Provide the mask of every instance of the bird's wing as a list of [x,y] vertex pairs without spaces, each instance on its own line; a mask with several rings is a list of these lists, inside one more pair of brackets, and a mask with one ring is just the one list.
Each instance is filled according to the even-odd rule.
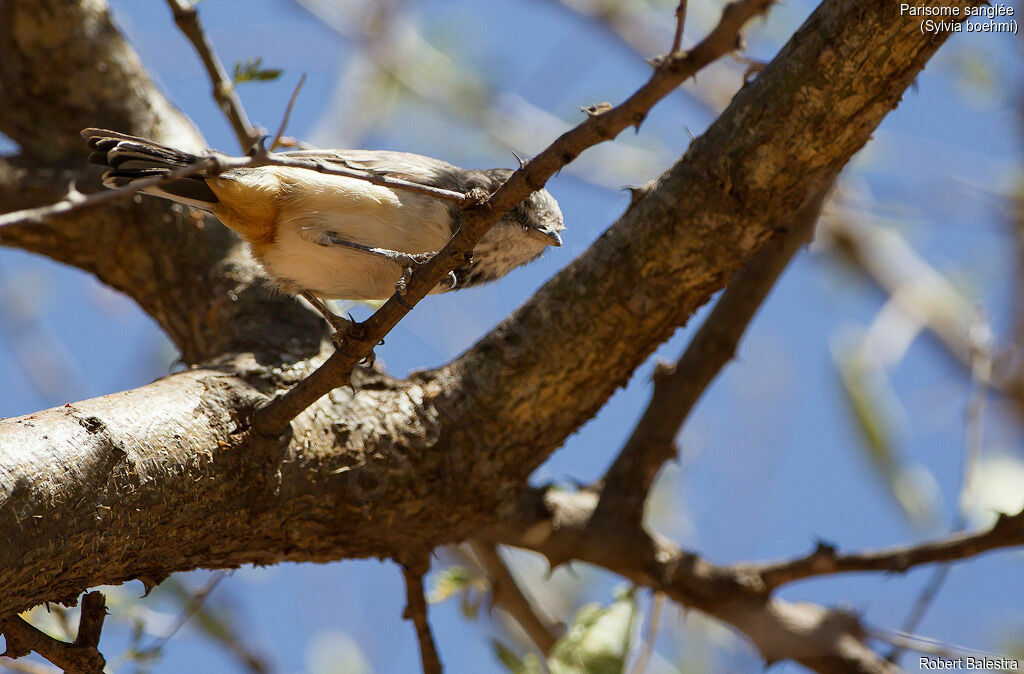
[[449,189],[460,189],[458,184],[468,180],[467,174],[472,173],[438,159],[411,153],[388,151],[358,150],[308,150],[281,153],[288,157],[318,161],[354,170],[364,171],[377,175],[382,175],[433,186],[438,186],[444,182]]

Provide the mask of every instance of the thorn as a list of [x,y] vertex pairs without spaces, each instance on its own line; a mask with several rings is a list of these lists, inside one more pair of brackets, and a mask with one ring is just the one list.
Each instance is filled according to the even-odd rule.
[[514,151],[512,151],[513,156],[515,157],[519,164],[520,169],[526,166],[527,162],[527,161],[523,159]]
[[612,104],[608,102],[603,102],[599,103],[593,104],[581,108],[581,111],[586,113],[589,117],[597,117],[609,111],[613,108]]
[[648,194],[649,190],[647,187],[626,186],[622,189],[630,192],[630,199],[629,208],[634,206]]
[[823,539],[818,539],[816,543],[815,549],[811,556],[814,557],[835,557],[837,553],[837,546],[834,544]]
[[147,597],[154,589],[169,576],[165,574],[160,576],[151,576],[147,575],[139,576],[138,579],[144,585],[144,593],[141,598]]
[[261,135],[257,140],[250,148],[247,153],[247,156],[254,157],[266,157],[269,153],[266,144],[270,137],[269,135]]

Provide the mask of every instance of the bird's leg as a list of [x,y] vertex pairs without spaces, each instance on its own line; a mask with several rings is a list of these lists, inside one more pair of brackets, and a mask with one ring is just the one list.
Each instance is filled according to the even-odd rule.
[[[329,243],[323,245],[336,245],[357,250],[384,258],[402,267],[402,274],[395,286],[400,299],[407,293],[407,284],[410,279],[414,269],[429,261],[438,252],[434,251],[422,253],[407,253],[355,243],[344,239],[332,232],[325,232],[322,238]],[[449,273],[450,284],[449,291],[455,287],[456,281],[454,273]]]
[[335,331],[331,336],[331,340],[336,347],[340,345],[345,333],[352,324],[352,321],[336,314],[329,309],[326,304],[317,297],[308,291],[301,291],[301,295],[317,312],[321,314],[334,329]]

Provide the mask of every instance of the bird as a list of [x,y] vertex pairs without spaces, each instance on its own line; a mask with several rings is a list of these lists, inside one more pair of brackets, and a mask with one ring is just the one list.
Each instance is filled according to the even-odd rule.
[[[240,235],[277,290],[304,297],[334,328],[337,338],[351,323],[330,310],[324,300],[385,300],[398,292],[400,302],[410,273],[447,243],[460,224],[461,210],[457,204],[418,192],[302,168],[262,165],[216,172],[206,171],[144,187],[139,191],[212,214],[224,225]],[[550,246],[561,246],[564,219],[556,199],[542,188],[509,211],[480,239],[468,259],[454,270],[449,279],[431,290],[431,294],[474,286],[499,279],[518,267],[537,258]],[[464,169],[435,158],[406,152],[375,150],[301,150],[284,152],[280,156],[466,193],[477,188],[493,193],[511,174],[510,168]],[[107,167],[101,182],[113,190],[141,180],[165,175],[201,161],[204,157],[139,137],[105,129],[89,128],[81,131],[90,150],[89,161]]]

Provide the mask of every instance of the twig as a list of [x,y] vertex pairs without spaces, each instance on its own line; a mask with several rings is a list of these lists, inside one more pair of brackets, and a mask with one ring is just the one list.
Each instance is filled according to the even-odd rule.
[[282,139],[290,119],[291,114],[297,99],[298,95],[306,80],[306,74],[303,72],[291,96],[287,105],[279,128],[270,145],[270,152],[280,146]]
[[[962,531],[967,523],[967,517],[965,500],[973,484],[973,476],[983,445],[984,412],[987,398],[987,390],[984,382],[991,378],[991,360],[986,342],[973,349],[971,372],[972,376],[972,390],[967,409],[964,445],[958,501],[958,509],[952,532]],[[936,569],[922,590],[904,621],[901,632],[910,634],[914,633],[932,603],[946,581],[952,567],[947,564]],[[896,645],[886,658],[891,662],[897,663],[904,649],[903,645]],[[987,330],[980,330],[983,334],[987,335]]]
[[687,4],[687,0],[680,0],[676,10],[676,27],[671,49],[671,53],[675,54],[680,52],[685,23]]
[[147,188],[212,169],[219,161],[211,155],[196,163],[175,170],[167,174],[134,181],[120,188],[85,195],[72,188],[65,199],[45,206],[20,210],[0,215],[0,227],[27,222],[39,222],[47,218],[68,213],[89,207],[124,198]]
[[75,642],[69,643],[50,637],[17,615],[0,619],[0,631],[6,639],[6,652],[2,655],[12,658],[22,657],[33,651],[63,670],[80,674],[102,674],[106,663],[104,658],[97,648],[106,612],[104,596],[99,592],[86,593],[82,600],[82,608],[78,634]]
[[79,626],[77,636],[73,645],[78,648],[98,648],[100,636],[107,613],[104,595],[98,591],[86,593],[82,600]]
[[199,20],[197,11],[190,0],[167,0],[173,14],[175,23],[181,31],[192,44],[203,63],[213,87],[213,97],[227,118],[243,150],[247,149],[257,141],[259,135],[250,122],[232,82],[215,52]]
[[759,575],[769,590],[790,582],[817,576],[850,572],[871,571],[903,572],[915,566],[932,563],[958,561],[987,551],[1024,544],[1024,510],[1014,515],[1000,514],[996,522],[988,529],[970,533],[957,533],[936,540],[904,546],[896,546],[876,551],[841,554],[830,545],[821,542],[811,554],[796,559],[759,565],[744,565],[738,567]]
[[676,455],[675,438],[695,405],[710,384],[733,358],[748,325],[789,261],[808,240],[818,219],[827,189],[823,190],[796,213],[785,235],[764,245],[745,267],[733,276],[719,300],[678,361],[672,365],[658,363],[653,376],[654,390],[650,401],[635,429],[604,477],[602,494],[594,517],[613,519],[622,526],[640,526],[648,492],[663,463]]
[[493,603],[508,613],[521,627],[543,656],[547,656],[559,638],[555,626],[549,618],[541,616],[522,590],[494,544],[480,541],[472,541],[470,545],[479,562],[486,572],[491,581]]
[[39,665],[28,661],[21,661],[12,660],[8,661],[0,661],[0,671],[7,672],[12,672],[18,674],[61,674],[62,670],[43,665]]
[[736,48],[740,30],[749,19],[766,11],[773,0],[736,0],[724,8],[720,22],[701,42],[686,54],[670,54],[659,60],[649,81],[621,104],[590,115],[579,125],[563,134],[532,160],[517,170],[490,196],[475,195],[474,202],[464,207],[463,225],[438,254],[414,272],[402,299],[393,296],[365,322],[353,325],[346,335],[344,344],[318,369],[286,393],[275,398],[257,412],[253,420],[253,429],[262,435],[277,437],[295,417],[329,391],[348,382],[354,368],[423,297],[464,260],[480,239],[500,217],[535,191],[541,189],[554,174],[589,147],[613,138],[630,126],[639,127],[652,107],[680,84],[707,65]]
[[194,594],[168,631],[147,648],[143,649],[144,653],[153,656],[158,655],[166,645],[202,606],[214,590],[227,574],[223,571],[218,571]]
[[660,592],[654,591],[653,594],[651,610],[645,637],[639,654],[631,670],[631,674],[644,674],[654,650],[655,644],[660,623],[660,618],[665,598]]
[[867,631],[872,638],[891,644],[900,649],[905,649],[945,658],[961,658],[965,657],[986,658],[999,660],[1008,659],[1005,655],[997,653],[975,649],[921,636],[904,631],[889,630],[878,628],[872,628]]
[[[210,592],[203,595],[204,589],[194,590],[172,577],[160,585],[163,590],[170,594],[192,613],[187,621],[193,624],[195,630],[221,647],[236,658],[244,670],[256,674],[267,674],[271,669],[262,655],[239,636],[237,626],[232,624],[225,612],[216,610],[206,605]],[[196,600],[201,597],[203,601],[199,606],[195,606]],[[209,581],[210,583],[219,582],[219,577]]]
[[[609,3],[602,0],[549,0],[555,4],[589,20],[596,26],[644,59],[657,52],[659,42],[663,39],[663,34],[655,28],[658,24],[651,15],[657,14],[649,8],[648,3]],[[695,78],[687,88],[678,90],[679,94],[702,106],[708,113],[719,114],[735,93],[734,85],[723,83],[720,78],[705,78],[698,82]]]
[[424,674],[441,674],[442,666],[427,617],[427,607],[423,579],[426,568],[416,568],[403,564],[402,569],[406,587],[406,607],[402,618],[413,621],[417,635]]

